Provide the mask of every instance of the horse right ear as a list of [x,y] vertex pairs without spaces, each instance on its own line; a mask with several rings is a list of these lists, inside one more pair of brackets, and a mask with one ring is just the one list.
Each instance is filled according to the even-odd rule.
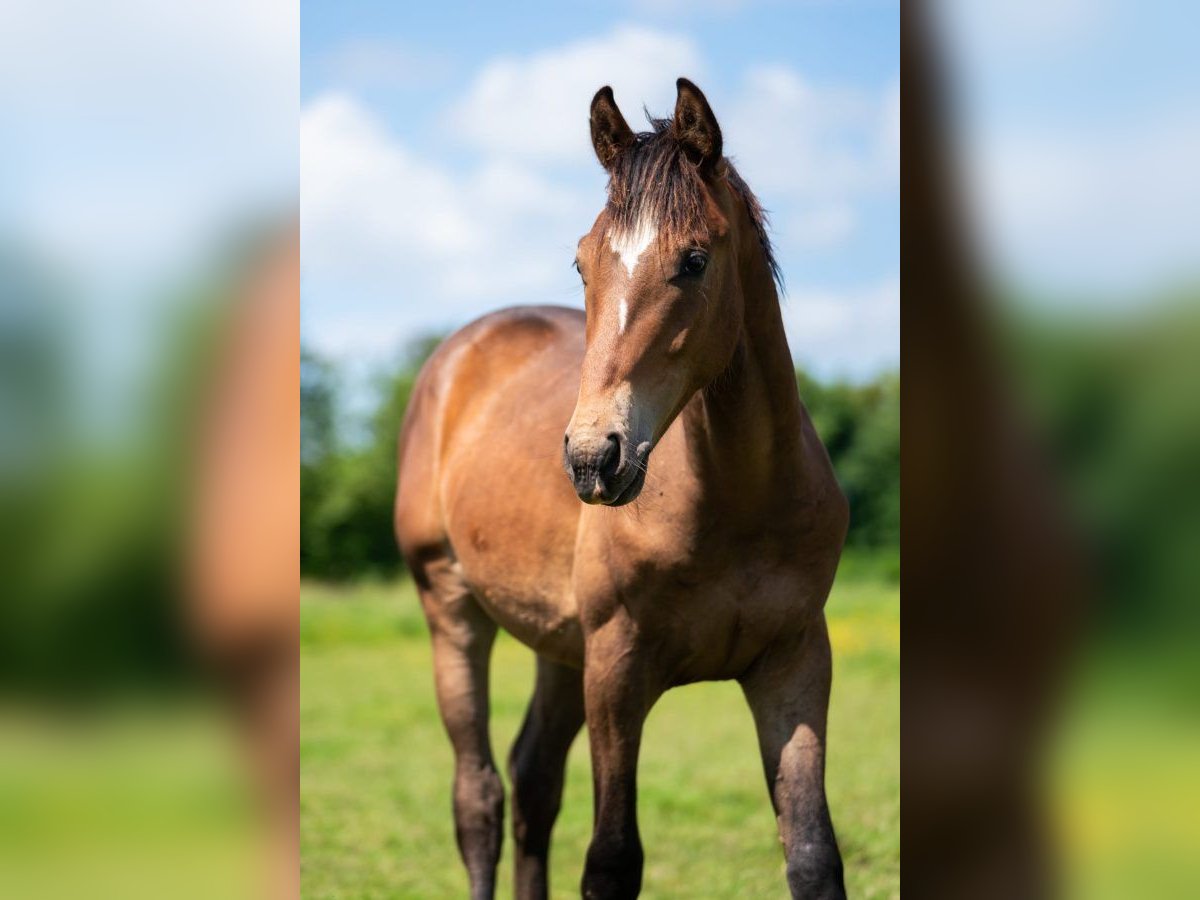
[[635,142],[635,135],[617,107],[611,87],[605,85],[595,95],[592,101],[590,111],[590,126],[593,145],[597,156],[601,164],[606,170],[610,170],[621,153]]

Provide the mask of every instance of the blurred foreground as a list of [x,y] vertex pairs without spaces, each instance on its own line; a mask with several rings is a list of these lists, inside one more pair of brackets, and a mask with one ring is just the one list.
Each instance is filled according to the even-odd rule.
[[1195,26],[1195,8],[1153,3],[906,3],[902,9],[905,227],[904,358],[904,855],[906,887],[924,897],[1191,897],[1200,889],[1200,797],[1197,630],[1200,625],[1200,477],[1200,423],[1194,394],[1200,379],[1200,251],[1194,171],[1181,148],[1196,148],[1193,114],[1200,81],[1177,34]]
[[5,5],[0,37],[0,119],[6,123],[0,149],[0,776],[0,896],[28,898],[234,897],[295,895],[295,745],[296,502],[299,259],[293,219],[298,181],[298,10],[288,0],[163,4],[144,1],[17,0]]
[[232,739],[223,710],[197,700],[126,704],[67,717],[40,709],[15,709],[8,703],[0,720],[0,896],[35,900],[83,897],[108,898],[245,898],[262,896],[262,860],[268,853],[256,810],[249,800],[255,787],[245,772],[241,749]]
[[24,440],[46,445],[6,456],[0,480],[6,602],[0,611],[0,853],[0,895],[28,897],[294,896],[296,883],[297,675],[298,494],[299,426],[294,400],[298,374],[298,240],[286,228],[254,243],[189,312],[207,319],[203,332],[185,331],[171,340],[191,353],[184,372],[161,388],[162,417],[143,419],[145,431],[99,445],[89,436],[72,443],[36,417],[59,412],[40,403],[38,374],[59,375],[65,362],[47,346],[26,346],[24,356],[9,357],[7,387]]

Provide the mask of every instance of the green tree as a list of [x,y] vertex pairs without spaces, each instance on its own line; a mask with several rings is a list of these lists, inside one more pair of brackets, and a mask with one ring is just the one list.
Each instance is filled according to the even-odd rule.
[[[374,406],[355,442],[338,440],[340,395],[334,368],[309,351],[303,351],[301,373],[302,459],[301,565],[304,575],[341,580],[367,575],[390,576],[402,571],[402,560],[394,544],[393,529],[397,437],[421,366],[441,341],[434,335],[414,342],[400,355],[396,366],[378,373],[373,388]],[[896,546],[899,538],[899,376],[886,375],[865,384],[823,383],[798,370],[799,389],[830,455],[851,507],[850,543],[871,548]]]
[[862,385],[844,382],[820,383],[802,370],[797,370],[797,381],[802,398],[828,451],[840,484],[849,502],[851,515],[848,543],[866,547],[892,547],[898,545],[900,529],[900,439],[899,374],[886,374]]
[[394,370],[378,374],[373,385],[377,404],[366,424],[364,442],[356,447],[342,447],[322,430],[336,421],[337,394],[332,387],[331,369],[313,360],[309,393],[302,388],[302,438],[307,414],[312,453],[302,467],[301,564],[303,574],[338,580],[368,575],[393,576],[404,568],[393,537],[393,505],[397,478],[396,465],[397,438],[419,369],[441,340],[436,336],[416,340],[403,354]]

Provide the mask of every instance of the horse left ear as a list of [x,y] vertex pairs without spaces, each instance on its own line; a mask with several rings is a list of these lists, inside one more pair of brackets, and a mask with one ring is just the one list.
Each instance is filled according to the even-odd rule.
[[673,137],[681,144],[687,156],[707,174],[718,174],[722,158],[722,137],[719,125],[704,95],[697,86],[687,79],[682,77],[677,80],[677,101],[671,128]]

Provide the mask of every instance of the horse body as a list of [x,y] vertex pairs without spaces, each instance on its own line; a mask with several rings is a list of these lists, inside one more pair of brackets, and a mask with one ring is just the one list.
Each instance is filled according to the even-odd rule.
[[[730,486],[736,501],[701,489],[706,479],[692,465],[697,434],[689,434],[689,423],[705,418],[705,398],[697,395],[669,428],[655,452],[656,474],[635,507],[617,509],[581,505],[562,474],[556,451],[559,434],[576,400],[584,343],[584,317],[579,311],[563,308],[510,308],[484,317],[449,337],[421,372],[401,445],[399,466],[407,473],[397,499],[400,510],[429,509],[422,533],[401,516],[402,547],[423,573],[433,562],[445,565],[496,622],[533,650],[559,663],[581,669],[585,660],[579,598],[620,597],[643,628],[656,632],[678,668],[670,683],[737,678],[766,643],[819,608],[828,590],[836,554],[829,555],[822,516],[838,513],[836,495],[778,496],[776,511],[757,503],[745,520],[729,514],[748,503],[735,478]],[[438,434],[441,446],[413,450],[417,435]],[[504,461],[502,469],[478,464],[482,453]],[[817,532],[813,555],[803,553],[805,535]],[[819,466],[825,451],[814,442],[813,462]],[[831,474],[822,471],[826,492],[832,487]]]
[[[571,566],[581,505],[563,477],[557,455],[562,427],[573,406],[583,343],[578,312],[564,309],[513,309],[490,314],[455,333],[437,349],[418,377],[400,444],[400,469],[405,472],[397,496],[397,528],[405,555],[424,561],[415,571],[446,569],[445,577],[460,580],[498,623],[531,648],[560,662],[582,666],[583,646],[571,585]],[[409,512],[418,508],[424,512],[418,527]]]
[[[700,680],[739,679],[755,717],[764,766],[788,861],[788,880],[794,896],[842,896],[841,866],[824,798],[824,727],[829,685],[829,649],[822,611],[845,535],[847,507],[797,392],[756,203],[721,160],[717,131],[716,165],[663,144],[669,164],[696,165],[696,189],[705,191],[705,265],[694,265],[698,236],[674,241],[659,224],[643,219],[622,242],[613,215],[603,214],[580,244],[580,269],[588,272],[588,315],[561,308],[517,308],[488,315],[451,336],[431,358],[418,378],[400,442],[396,525],[399,542],[417,582],[433,639],[438,699],[456,756],[454,802],[457,836],[475,897],[492,897],[503,821],[503,792],[487,736],[487,665],[496,629],[501,626],[539,654],[534,698],[508,764],[513,784],[517,896],[544,897],[550,832],[558,810],[566,752],[586,718],[594,766],[595,828],[582,883],[585,897],[635,897],[641,886],[642,853],[636,821],[636,763],[642,723],[657,697],[669,687]],[[606,126],[630,154],[632,134],[603,90],[592,104],[593,139],[602,162],[616,167],[622,150],[604,143]],[[672,139],[693,150],[679,126],[693,112],[712,114],[694,86],[682,80]],[[636,258],[655,247],[659,272]],[[686,257],[680,276],[673,273],[680,246]]]

